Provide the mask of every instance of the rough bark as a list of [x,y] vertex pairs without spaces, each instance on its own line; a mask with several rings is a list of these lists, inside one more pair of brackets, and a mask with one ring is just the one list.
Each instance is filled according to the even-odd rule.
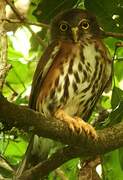
[[38,172],[40,172],[41,177],[42,176],[46,176],[45,175],[61,165],[65,162],[73,158],[80,157],[88,158],[88,157],[106,153],[122,146],[123,146],[123,122],[117,124],[117,125],[97,131],[98,135],[98,139],[96,141],[94,140],[90,137],[87,138],[83,131],[81,134],[73,133],[71,132],[65,123],[57,119],[47,119],[44,117],[39,113],[32,110],[28,108],[17,105],[14,104],[9,102],[1,95],[0,98],[0,118],[1,122],[6,126],[4,127],[10,128],[14,126],[25,131],[29,132],[30,129],[36,134],[40,136],[47,137],[61,142],[65,144],[68,144],[69,146],[62,149],[57,152],[53,155],[46,161],[37,165],[24,173],[22,178],[19,178],[24,180],[24,179],[28,178],[28,179]]

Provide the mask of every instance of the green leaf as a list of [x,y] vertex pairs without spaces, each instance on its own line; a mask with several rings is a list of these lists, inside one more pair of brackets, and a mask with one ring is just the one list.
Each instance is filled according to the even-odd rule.
[[[123,81],[123,61],[116,61],[114,65],[114,73],[119,84],[121,81],[122,79]],[[123,50],[122,48],[119,52],[119,48],[118,50],[118,56],[120,52],[121,50],[122,52],[122,54],[121,54],[123,58]],[[121,57],[120,55],[119,57]],[[123,86],[122,87],[123,89]]]
[[5,147],[6,150],[5,151],[4,155],[9,162],[11,162],[11,164],[16,165],[21,159],[26,149],[27,145],[26,141],[25,141],[21,138],[20,137],[18,138],[14,141],[15,140],[10,140],[6,139],[3,145],[2,140],[0,143],[0,149],[1,153],[3,151],[3,147]]
[[79,1],[77,0],[55,0],[51,1],[47,0],[42,0],[38,6],[35,10],[33,14],[37,17],[38,21],[46,23],[50,23],[51,19],[58,13],[63,10],[71,8]]
[[122,170],[123,170],[123,147],[119,148],[119,159]]
[[114,87],[112,91],[112,96],[111,101],[112,109],[115,109],[118,105],[119,107],[120,103],[123,104],[121,103],[123,100],[123,90],[119,89],[121,88],[115,87]]
[[121,165],[119,159],[119,150],[114,150],[116,151],[113,151],[102,156],[102,160],[103,174],[103,180],[122,180],[123,178],[123,173]]
[[[67,162],[60,167],[60,170],[63,172],[64,176],[70,180],[74,180],[77,179],[77,166],[79,162],[79,158],[75,158],[77,159],[73,159]],[[53,172],[51,173],[50,174],[48,178],[48,180],[54,180],[52,179],[61,180],[61,178],[55,173]]]
[[120,89],[116,87],[114,87],[112,93],[111,106],[112,104],[112,111],[109,116],[109,124],[112,125],[113,125],[121,121],[122,121],[123,117],[123,91]]
[[121,102],[120,100],[119,106],[118,106],[111,112],[109,116],[110,120],[110,125],[113,125],[117,123],[122,121],[123,117],[123,99]]
[[[85,6],[88,10],[92,12],[98,17],[100,24],[104,27],[105,31],[118,32],[122,32],[122,27],[123,11],[123,1],[121,0],[95,0],[91,1],[89,0],[85,0]],[[113,15],[118,15],[114,17]]]

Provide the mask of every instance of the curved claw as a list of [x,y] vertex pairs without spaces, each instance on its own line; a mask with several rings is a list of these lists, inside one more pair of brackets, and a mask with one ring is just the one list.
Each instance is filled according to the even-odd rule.
[[97,139],[98,137],[98,136],[95,129],[93,129],[95,128],[80,118],[78,117],[73,118],[76,120],[76,124],[78,124],[81,129],[81,131],[84,131],[87,136],[91,136],[93,139]]
[[74,118],[65,113],[64,110],[60,109],[58,109],[55,113],[55,117],[66,122],[67,122],[69,129],[78,134],[82,134],[80,133],[84,131],[87,136],[91,136],[92,138],[96,140],[98,136],[97,135],[96,130],[89,124],[85,122],[85,121],[78,117],[74,117]]

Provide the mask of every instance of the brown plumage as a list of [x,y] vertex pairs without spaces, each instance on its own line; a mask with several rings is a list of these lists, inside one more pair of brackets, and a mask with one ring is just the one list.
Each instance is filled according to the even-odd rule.
[[[111,75],[111,59],[107,49],[102,40],[101,31],[95,17],[92,14],[85,10],[75,9],[70,9],[72,10],[65,11],[57,15],[53,20],[51,24],[51,42],[45,51],[38,64],[34,76],[32,86],[31,94],[29,103],[29,107],[33,109],[38,111],[47,117],[54,117],[66,122],[68,126],[72,132],[81,133],[79,132],[84,131],[87,136],[90,135],[94,138],[97,138],[97,134],[93,127],[86,122],[90,116],[95,105],[108,83],[110,79]],[[24,159],[18,171],[18,174],[22,173],[25,168],[29,168],[29,165],[33,165],[40,161],[45,159],[47,156],[51,147],[51,145],[48,149],[49,143],[43,142],[44,137],[40,140],[41,144],[36,142],[34,138],[34,146],[33,143],[33,137],[32,137]]]
[[111,62],[109,54],[107,49],[101,39],[101,32],[98,24],[95,17],[87,11],[78,9],[73,9],[63,12],[56,16],[52,22],[51,27],[51,36],[52,42],[45,51],[37,66],[34,77],[32,86],[32,90],[30,100],[30,107],[40,112],[46,116],[53,116],[62,120],[66,121],[69,127],[74,131],[76,128],[77,132],[85,131],[87,135],[90,134],[96,138],[95,130],[88,124],[83,121],[87,120],[90,115],[95,104],[105,88],[107,83],[110,78],[111,74]]

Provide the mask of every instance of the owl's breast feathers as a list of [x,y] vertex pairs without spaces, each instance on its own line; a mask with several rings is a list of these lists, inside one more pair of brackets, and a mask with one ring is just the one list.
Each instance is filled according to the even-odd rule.
[[72,116],[78,115],[84,118],[88,116],[96,102],[99,97],[103,91],[111,75],[111,62],[107,50],[103,44],[100,40],[92,39],[91,42],[86,40],[86,43],[83,42],[79,43],[74,43],[66,41],[54,42],[46,50],[44,54],[39,62],[33,82],[33,87],[30,100],[30,106],[31,106],[42,113],[46,116],[50,116],[53,113],[59,108],[62,108],[68,114]]

